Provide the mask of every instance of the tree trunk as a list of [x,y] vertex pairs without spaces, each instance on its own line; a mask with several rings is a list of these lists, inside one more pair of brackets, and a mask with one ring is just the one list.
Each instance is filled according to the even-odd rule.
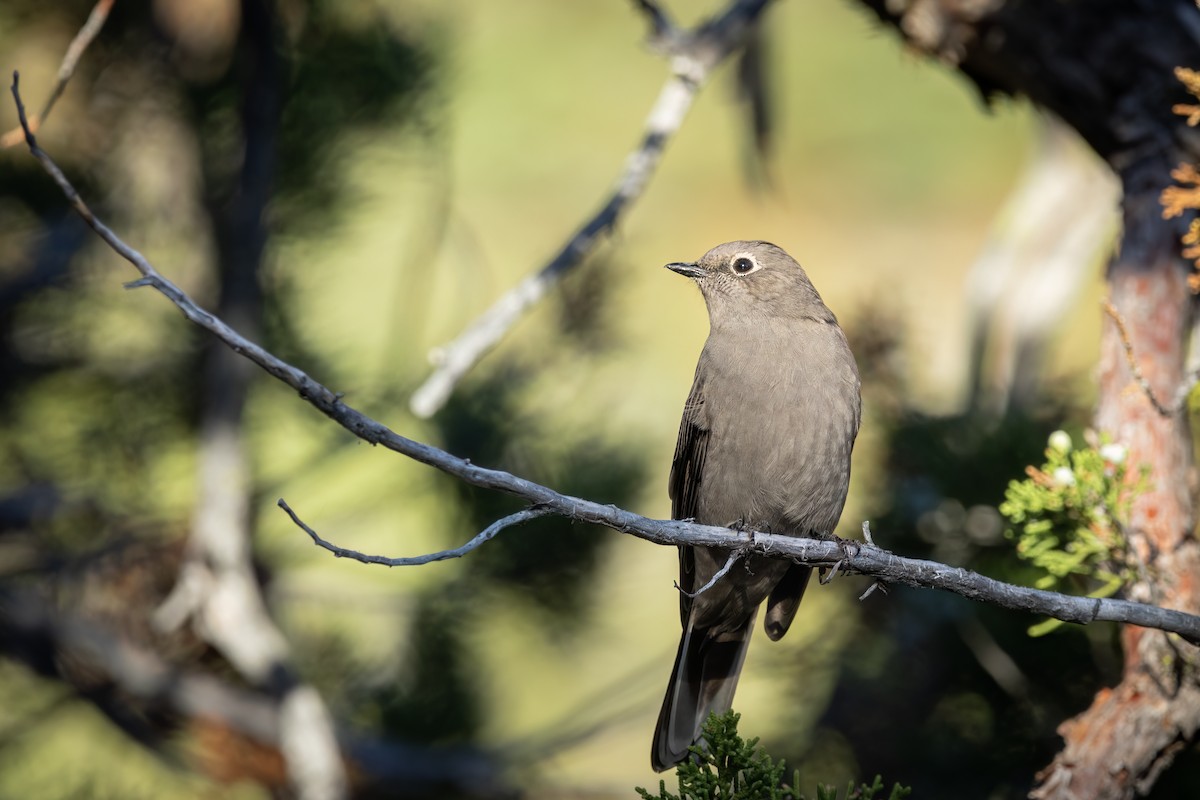
[[[291,662],[290,645],[272,618],[252,563],[252,473],[246,438],[244,413],[253,379],[259,375],[253,366],[238,354],[213,342],[207,355],[201,401],[198,496],[185,562],[176,589],[157,613],[158,624],[167,630],[193,615],[199,633],[227,658],[244,680],[271,693],[278,701],[280,750],[295,796],[302,800],[340,800],[348,795],[347,778],[331,714],[317,691],[300,678]],[[264,300],[259,280],[267,233],[265,218],[274,180],[284,78],[275,6],[268,0],[242,0],[240,52],[243,72],[242,163],[230,190],[214,177],[208,192],[218,247],[220,290],[217,315],[254,340],[260,337]]]
[[[1186,351],[1192,331],[1195,302],[1185,283],[1190,267],[1179,255],[1179,238],[1187,225],[1162,220],[1157,196],[1170,181],[1169,170],[1181,161],[1198,162],[1199,137],[1171,112],[1172,105],[1189,100],[1172,74],[1174,66],[1197,66],[1200,61],[1200,14],[1192,0],[1098,0],[1084,4],[1051,0],[861,0],[916,47],[959,69],[985,94],[1024,95],[1073,126],[1123,181],[1124,242],[1107,270],[1111,302],[1122,315],[1139,368],[1158,398],[1170,407],[1184,378]],[[1175,637],[1130,626],[1122,631],[1125,659],[1122,683],[1097,695],[1090,708],[1059,726],[1066,746],[1040,774],[1032,796],[1044,800],[1130,798],[1147,792],[1178,751],[1192,741],[1200,722],[1200,661],[1195,647]],[[1132,376],[1121,332],[1109,318],[1102,332],[1097,428],[1129,448],[1130,473],[1136,478],[1138,464],[1151,467],[1151,488],[1134,502],[1128,534],[1132,548],[1146,567],[1143,578],[1129,590],[1130,597],[1194,613],[1200,613],[1200,549],[1194,537],[1193,457],[1187,410],[1161,415]]]
[[[1192,740],[1200,723],[1200,684],[1197,679],[1195,647],[1174,637],[1128,625],[1122,632],[1125,660],[1123,680],[1116,688],[1099,693],[1088,710],[1059,726],[1066,746],[1040,775],[1036,798],[1127,798],[1146,793],[1177,752]],[[1192,449],[1186,409],[1169,417],[1159,413],[1131,376],[1126,349],[1116,323],[1108,318],[1102,333],[1097,429],[1129,447],[1129,465],[1151,467],[1151,489],[1135,501],[1130,518],[1130,539],[1140,561],[1147,565],[1146,576],[1128,592],[1132,598],[1196,613],[1200,606],[1200,548],[1193,536]],[[1183,379],[1185,350],[1191,328],[1193,303],[1179,255],[1178,230],[1162,221],[1154,199],[1143,193],[1139,201],[1128,196],[1125,205],[1125,233],[1121,251],[1108,268],[1111,301],[1121,314],[1142,373],[1159,399],[1169,405]]]

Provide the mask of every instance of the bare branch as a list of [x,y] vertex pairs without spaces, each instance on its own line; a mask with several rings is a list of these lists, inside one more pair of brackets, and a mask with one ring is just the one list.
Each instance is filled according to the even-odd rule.
[[[562,494],[544,486],[503,471],[482,467],[432,446],[405,437],[344,403],[341,396],[237,333],[224,322],[205,311],[92,214],[67,179],[29,133],[30,151],[57,183],[82,217],[115,251],[131,263],[153,287],[176,305],[185,317],[299,393],[302,398],[362,440],[376,444],[454,476],[469,484],[518,496],[542,510],[575,520],[602,525],[658,544],[700,546],[757,553],[815,567],[831,567],[840,562],[842,572],[866,575],[881,581],[949,591],[977,601],[1081,624],[1097,621],[1112,621],[1175,632],[1194,644],[1200,641],[1200,616],[1126,600],[1078,597],[1008,584],[962,569],[931,561],[901,557],[866,543],[848,549],[844,542],[801,538],[755,532],[748,543],[744,532],[679,520],[655,520],[612,506]],[[25,115],[14,76],[13,92],[22,122]]]
[[669,138],[677,132],[694,99],[714,68],[744,43],[749,30],[770,0],[735,0],[724,13],[689,32],[678,32],[656,2],[639,1],[638,5],[650,16],[656,43],[671,55],[671,73],[646,119],[644,133],[638,146],[628,157],[614,189],[599,211],[574,233],[550,261],[502,296],[455,340],[429,353],[435,370],[413,394],[409,407],[417,417],[427,418],[440,409],[464,375],[506,335],[513,325],[569,271],[579,265],[601,237],[613,228],[629,204],[641,195],[657,167]]
[[331,552],[338,558],[348,558],[368,564],[377,564],[390,567],[403,566],[415,566],[464,556],[505,529],[551,513],[548,509],[536,507],[522,510],[497,521],[463,545],[457,548],[413,557],[389,557],[365,554],[335,545],[322,538],[318,533],[300,519],[282,498],[277,501],[277,505],[287,513],[294,523],[307,533],[317,545]]
[[[41,112],[28,121],[28,128],[35,132],[44,124],[73,74],[82,55],[102,28],[114,3],[114,0],[98,0],[85,23],[69,45],[60,66],[55,84]],[[20,125],[0,136],[0,149],[8,148],[22,141],[25,136],[24,126]]]
[[991,221],[988,236],[966,275],[966,296],[970,317],[969,397],[966,406],[1000,417],[1013,407],[1026,408],[1038,401],[1038,379],[1051,339],[1068,308],[1077,300],[1086,277],[1091,275],[1100,250],[1111,247],[1121,192],[1117,174],[1087,152],[1080,135],[1054,114],[1038,114],[1036,118],[1037,137],[1035,147],[1007,199]]

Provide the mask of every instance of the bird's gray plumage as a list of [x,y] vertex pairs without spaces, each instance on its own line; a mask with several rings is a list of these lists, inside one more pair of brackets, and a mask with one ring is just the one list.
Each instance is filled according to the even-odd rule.
[[[857,367],[842,330],[799,264],[778,246],[762,241],[738,241],[717,246],[695,263],[675,263],[666,266],[697,281],[710,315],[710,334],[699,359],[692,389],[685,406],[669,481],[673,517],[717,525],[732,525],[796,536],[831,536],[844,506],[850,474],[850,455],[861,417]],[[692,599],[681,593],[682,638],[653,741],[652,764],[659,772],[684,760],[709,712],[722,712],[730,708],[758,607],[766,601],[765,628],[770,639],[779,640],[789,628],[809,578],[810,568],[755,556],[735,565],[719,582]],[[725,551],[680,547],[680,587],[689,594],[706,584],[728,559]]]

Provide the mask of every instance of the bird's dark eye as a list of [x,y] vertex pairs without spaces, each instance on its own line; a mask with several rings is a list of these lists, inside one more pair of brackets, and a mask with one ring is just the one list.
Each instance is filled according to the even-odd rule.
[[754,262],[750,259],[746,257],[739,257],[732,262],[731,267],[735,273],[744,275],[754,270],[755,266]]

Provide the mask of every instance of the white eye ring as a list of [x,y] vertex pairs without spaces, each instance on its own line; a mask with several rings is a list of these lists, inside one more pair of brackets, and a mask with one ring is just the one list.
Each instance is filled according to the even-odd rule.
[[739,254],[732,259],[729,264],[729,268],[732,273],[739,276],[747,275],[757,270],[759,266],[753,258],[747,255]]

